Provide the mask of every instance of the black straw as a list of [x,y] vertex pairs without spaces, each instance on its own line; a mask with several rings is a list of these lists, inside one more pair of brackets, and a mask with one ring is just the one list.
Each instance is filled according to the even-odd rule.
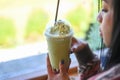
[[58,0],[57,5],[55,18],[55,22],[56,24],[58,14],[59,4],[60,0]]

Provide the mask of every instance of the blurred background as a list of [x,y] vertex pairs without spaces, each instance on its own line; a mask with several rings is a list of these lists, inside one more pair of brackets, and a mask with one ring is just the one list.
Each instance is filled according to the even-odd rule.
[[[0,61],[6,61],[21,58],[30,56],[38,54],[43,54],[47,52],[47,46],[44,34],[44,32],[46,25],[50,20],[54,20],[55,16],[56,8],[57,4],[57,0],[0,0]],[[89,43],[90,47],[94,50],[99,49],[100,41],[99,33],[98,31],[99,25],[96,20],[96,17],[98,13],[98,4],[97,0],[60,0],[59,10],[58,15],[58,19],[62,19],[63,18],[69,21],[71,24],[74,31],[74,36],[85,40]]]

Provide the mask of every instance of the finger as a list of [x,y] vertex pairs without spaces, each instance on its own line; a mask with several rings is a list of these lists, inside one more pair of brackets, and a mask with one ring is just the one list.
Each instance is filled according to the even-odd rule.
[[75,53],[78,48],[78,46],[82,45],[81,44],[78,39],[77,39],[74,37],[72,37],[72,39],[71,50],[72,54],[74,51]]
[[87,43],[80,43],[75,45],[71,48],[71,52],[72,51],[76,53],[80,51],[86,47],[87,45],[88,47]]
[[71,48],[71,52],[76,52],[76,51],[78,47],[78,45],[73,45]]
[[52,67],[50,63],[49,56],[47,54],[47,67],[48,75],[53,75]]
[[63,59],[59,65],[60,69],[60,74],[66,74],[67,72],[67,68],[66,68],[64,63],[65,63]]
[[76,42],[77,44],[77,39],[74,37],[72,37],[72,41],[71,46],[73,46]]
[[67,68],[67,72],[68,72],[71,62],[71,58],[69,58],[69,63]]
[[77,42],[77,39],[74,37],[72,37],[72,41]]

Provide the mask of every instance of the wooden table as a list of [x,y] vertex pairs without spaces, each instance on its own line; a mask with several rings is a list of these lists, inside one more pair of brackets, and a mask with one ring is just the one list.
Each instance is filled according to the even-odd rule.
[[[70,69],[69,72],[69,73],[71,80],[79,80],[79,77],[77,67],[74,67]],[[42,76],[40,76],[29,80],[47,80],[47,74]]]

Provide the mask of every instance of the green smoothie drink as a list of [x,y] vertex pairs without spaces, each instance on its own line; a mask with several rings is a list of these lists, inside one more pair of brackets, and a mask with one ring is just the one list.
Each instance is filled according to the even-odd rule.
[[60,61],[64,60],[65,65],[68,66],[69,64],[70,57],[69,56],[70,49],[71,43],[71,39],[73,34],[73,30],[71,29],[71,25],[67,22],[63,20],[58,20],[55,24],[46,26],[48,27],[45,32],[45,34],[48,46],[48,51],[51,64],[53,69],[55,70],[59,70],[59,65]]

